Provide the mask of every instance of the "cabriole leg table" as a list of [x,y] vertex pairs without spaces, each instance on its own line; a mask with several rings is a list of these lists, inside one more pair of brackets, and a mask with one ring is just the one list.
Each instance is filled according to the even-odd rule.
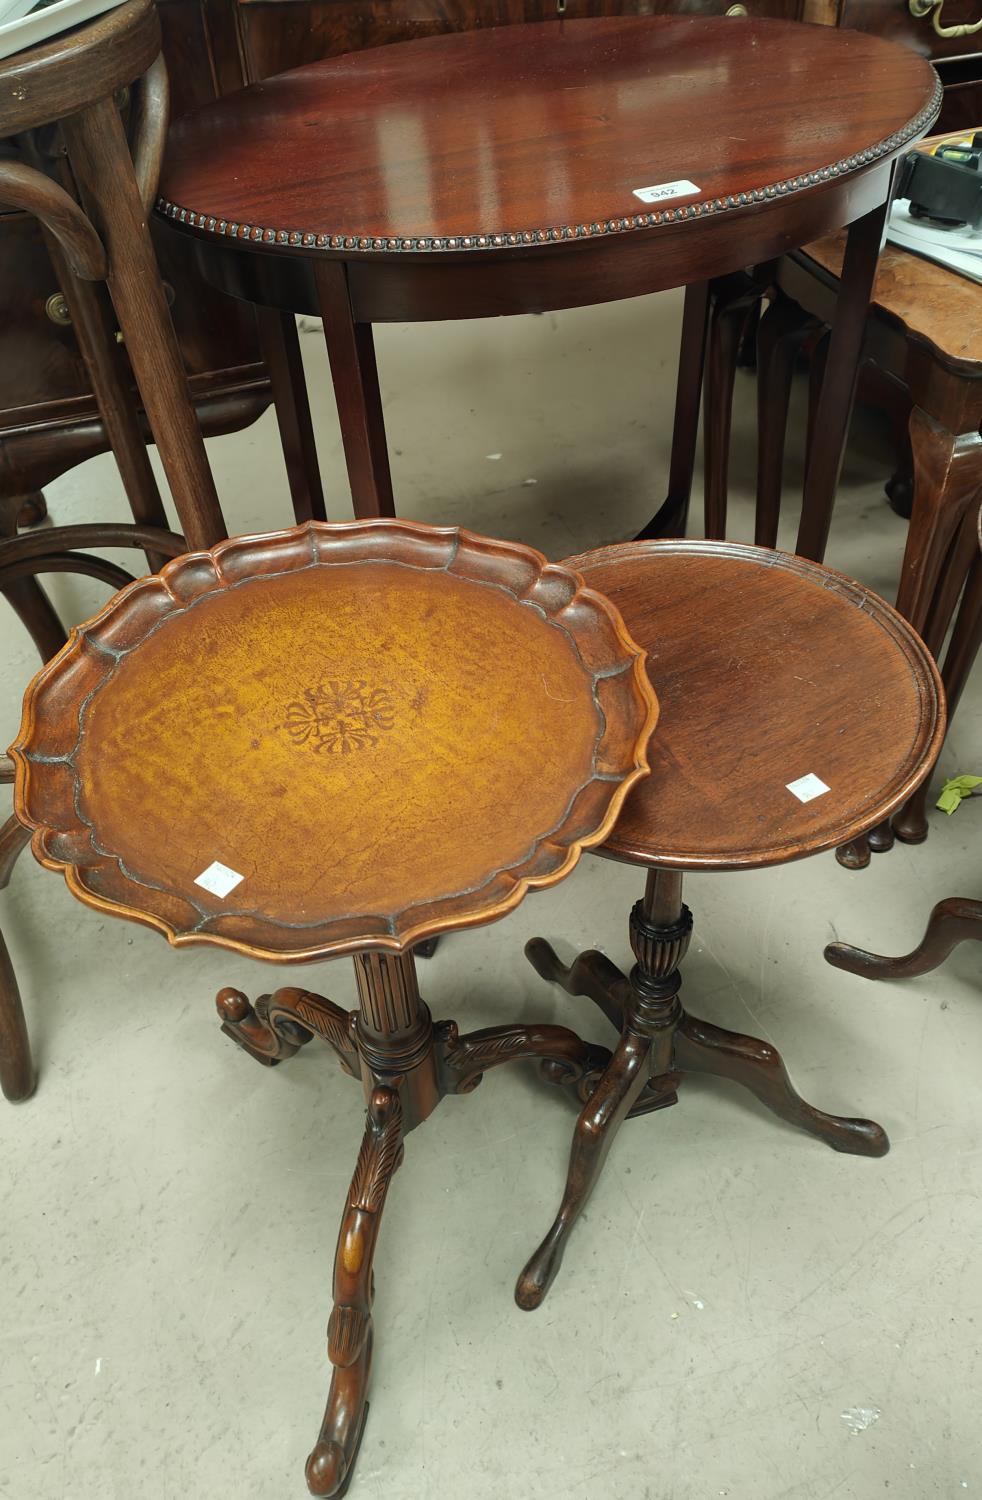
[[503,917],[533,888],[554,884],[572,870],[582,848],[608,835],[627,791],[647,770],[646,747],[657,711],[639,652],[608,602],[527,547],[394,521],[332,527],[316,522],[287,532],[234,540],[180,559],[126,589],[80,631],[29,687],[15,758],[17,816],[33,830],[33,849],[87,905],[155,926],[177,947],[209,942],[282,964],[352,954],[360,1004],[352,1014],[305,988],[285,987],[255,1000],[228,988],[217,997],[224,1031],[260,1062],[275,1065],[318,1037],[362,1085],[368,1113],[337,1242],[327,1347],[333,1376],[321,1431],[307,1465],[308,1488],[321,1497],[346,1492],[364,1427],[373,1348],[373,1259],[384,1203],[408,1136],[447,1094],[466,1094],[496,1065],[529,1057],[582,1101],[611,1056],[562,1027],[507,1023],[461,1036],[452,1020],[434,1023],[418,989],[411,949],[421,938]]
[[[683,872],[761,869],[835,847],[890,815],[929,772],[944,732],[943,696],[936,666],[912,627],[870,590],[817,564],[770,550],[721,542],[653,541],[615,546],[574,557],[568,563],[617,605],[634,637],[646,647],[661,709],[650,774],[628,798],[614,831],[596,852],[646,869],[645,893],[631,911],[629,929],[635,964],[628,975],[596,950],[581,954],[568,969],[544,940],[535,938],[525,951],[540,975],[597,1004],[619,1035],[612,1057],[584,1107],[574,1131],[566,1187],[555,1220],[519,1277],[515,1298],[524,1309],[539,1307],[557,1273],[570,1235],[620,1126],[628,1117],[673,1104],[687,1073],[705,1073],[740,1083],[776,1115],[842,1152],[879,1157],[889,1148],[886,1133],[871,1120],[833,1115],[805,1102],[794,1089],[780,1055],[770,1043],[702,1021],[681,1004],[682,966],[692,933],[692,916],[682,899]],[[890,719],[868,714],[871,689],[891,703]]]

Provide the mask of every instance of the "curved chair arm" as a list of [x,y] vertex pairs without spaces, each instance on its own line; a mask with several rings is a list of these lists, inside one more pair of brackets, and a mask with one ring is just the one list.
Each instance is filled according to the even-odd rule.
[[[46,559],[50,556],[60,557],[84,547],[131,548],[156,552],[169,557],[179,556],[189,549],[182,535],[153,526],[134,523],[95,522],[60,526],[0,540],[0,568],[4,569],[28,559],[39,559],[39,565],[31,571],[43,572]],[[58,566],[56,571],[65,571],[64,567]]]
[[149,212],[155,199],[164,150],[170,112],[170,88],[165,60],[161,53],[135,87],[133,154],[135,176],[145,210]]
[[93,226],[80,207],[63,188],[35,168],[16,161],[0,161],[0,201],[35,215],[61,245],[75,274],[86,280],[104,280],[107,273],[107,260],[103,246]]

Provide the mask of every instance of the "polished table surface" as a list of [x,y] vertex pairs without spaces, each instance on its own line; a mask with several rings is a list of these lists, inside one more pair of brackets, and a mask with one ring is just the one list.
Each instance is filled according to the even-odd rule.
[[394,521],[304,528],[237,540],[174,561],[115,596],[100,616],[84,625],[28,689],[21,737],[11,751],[18,768],[17,815],[35,829],[34,850],[87,904],[153,925],[175,943],[214,942],[273,960],[305,960],[366,947],[399,951],[442,930],[494,920],[517,905],[528,889],[560,881],[573,868],[581,849],[609,833],[627,790],[646,770],[645,745],[657,712],[640,654],[607,601],[530,548],[461,531]]
[[[863,34],[766,20],[618,17],[458,33],[326,60],[259,83],[176,122],[159,188],[163,211],[204,232],[261,242],[272,248],[375,253],[480,250],[636,231],[799,193],[868,165],[919,132],[938,109],[939,87],[931,67],[913,53]],[[635,192],[660,186],[666,196],[648,206]]]
[[[331,59],[264,81],[179,120],[171,131],[157,205],[208,282],[261,308],[262,326],[272,330],[271,376],[282,366],[274,346],[296,337],[291,314],[322,317],[356,515],[395,513],[371,324],[456,319],[553,311],[688,286],[668,499],[645,534],[680,528],[691,488],[710,283],[715,278],[767,263],[827,233],[850,225],[850,245],[817,420],[827,441],[813,450],[804,492],[810,529],[797,550],[820,557],[830,517],[851,406],[864,320],[896,158],[928,129],[940,108],[941,84],[928,62],[901,47],[859,33],[776,21],[664,16],[585,19],[451,34]],[[273,380],[281,433],[300,435],[287,459],[296,502],[319,488],[298,355],[292,379]]]

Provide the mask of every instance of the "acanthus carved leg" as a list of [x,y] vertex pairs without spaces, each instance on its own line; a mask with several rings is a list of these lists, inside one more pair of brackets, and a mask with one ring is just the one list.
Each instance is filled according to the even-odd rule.
[[540,1060],[540,1073],[544,1080],[570,1089],[581,1103],[589,1096],[598,1078],[610,1061],[610,1053],[607,1049],[586,1043],[570,1030],[561,1026],[516,1024],[487,1028],[459,1036],[454,1022],[445,1022],[438,1029],[444,1092],[460,1094],[473,1092],[488,1069],[508,1062],[529,1059]]
[[288,987],[259,998],[253,1007],[242,992],[229,988],[221,990],[215,1001],[223,1032],[263,1065],[273,1066],[293,1055],[316,1035],[329,1044],[337,1054],[343,1069],[352,1076],[360,1075],[355,1035],[356,1012],[349,1013],[325,998],[298,988]]
[[889,1141],[881,1126],[870,1120],[829,1115],[805,1102],[793,1087],[780,1054],[769,1042],[725,1030],[686,1014],[675,1037],[675,1062],[682,1071],[697,1072],[730,1079],[744,1086],[777,1116],[817,1136],[837,1151],[876,1157],[884,1155],[889,1150]]
[[337,1245],[333,1286],[334,1306],[328,1327],[328,1355],[334,1369],[329,1396],[318,1440],[307,1461],[306,1474],[309,1491],[316,1496],[342,1496],[347,1490],[368,1411],[367,1392],[372,1359],[373,1335],[371,1311],[374,1294],[373,1257],[389,1182],[403,1159],[403,1115],[397,1091],[380,1085],[374,1089],[369,1100],[365,1133],[348,1196]]

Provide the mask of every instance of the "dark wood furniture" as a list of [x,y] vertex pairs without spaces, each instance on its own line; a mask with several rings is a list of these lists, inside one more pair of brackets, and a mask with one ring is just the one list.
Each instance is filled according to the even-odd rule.
[[[863,360],[910,414],[907,425],[913,472],[912,515],[895,603],[938,657],[974,551],[974,519],[982,484],[982,286],[890,243],[881,254],[864,335]],[[782,499],[782,471],[793,368],[803,342],[818,340],[835,315],[845,246],[842,235],[824,238],[761,272],[772,297],[757,330],[758,454],[755,542],[775,546]],[[706,433],[707,464],[706,533],[715,538],[725,534],[728,416],[737,332],[745,309],[759,293],[745,277],[743,287],[712,289],[720,314],[710,340]],[[840,862],[852,869],[866,866],[872,852],[890,849],[894,833],[908,844],[926,839],[925,785],[889,825],[839,852]],[[811,368],[812,425],[816,424],[824,361],[820,343]],[[815,534],[825,520],[803,511],[799,533]]]
[[[353,55],[282,74],[177,121],[170,136],[158,204],[211,284],[259,305],[323,315],[355,510],[360,515],[391,514],[393,502],[371,332],[372,323],[491,316],[577,306],[689,283],[687,345],[701,349],[708,278],[766,259],[825,230],[850,224],[847,284],[834,334],[821,418],[826,439],[805,483],[813,503],[831,506],[858,353],[856,333],[867,304],[895,157],[934,120],[941,100],[937,78],[922,59],[866,36],[765,21],[658,17],[586,20],[454,35]],[[662,519],[683,504],[673,485],[691,459],[701,381],[701,353],[682,365],[671,494]],[[818,73],[824,79],[821,94],[802,85]],[[653,207],[635,193],[654,189]]]
[[[542,938],[530,941],[526,953],[541,976],[593,1001],[621,1035],[611,1061],[576,1124],[565,1193],[556,1220],[519,1278],[515,1297],[525,1309],[540,1305],[558,1269],[570,1233],[621,1123],[629,1116],[676,1103],[678,1086],[688,1072],[710,1073],[743,1084],[771,1111],[840,1150],[877,1157],[889,1149],[885,1132],[869,1120],[838,1118],[806,1104],[793,1088],[778,1052],[769,1043],[720,1029],[682,1009],[680,966],[691,940],[692,915],[681,899],[684,871],[752,869],[787,862],[840,844],[888,815],[928,773],[944,732],[943,698],[934,662],[910,627],[874,593],[841,575],[794,556],[726,542],[674,541],[618,545],[572,558],[568,563],[613,601],[649,655],[648,669],[660,701],[659,727],[651,748],[651,774],[628,798],[612,835],[596,852],[647,869],[645,891],[629,917],[635,964],[628,977],[599,951],[584,952],[568,969]],[[870,699],[880,695],[891,702],[890,715],[870,714]]]
[[[886,958],[847,944],[837,943],[825,947],[825,957],[830,964],[871,979],[916,977],[938,966],[958,943],[971,939],[982,940],[982,901],[955,897],[942,900],[933,909],[923,938],[913,951],[900,958]],[[942,674],[950,715],[954,712],[982,643],[982,514],[981,510],[973,525],[965,525],[963,529],[973,548],[973,560],[944,662]],[[916,795],[920,805],[902,810],[905,815],[923,818],[925,783]]]
[[[93,548],[140,549],[158,558],[176,556],[187,549],[183,537],[148,526],[98,523],[48,528],[33,534],[9,539],[0,545],[0,593],[15,588],[18,583],[41,574],[68,572],[100,579],[118,590],[133,581],[133,576],[117,564],[87,550]],[[36,1080],[28,1034],[16,976],[3,935],[0,930],[0,1090],[10,1102],[21,1102],[33,1093]],[[13,814],[0,824],[0,892],[8,887],[17,859],[29,840],[29,831]],[[13,761],[0,755],[0,785],[14,782]],[[40,655],[44,663],[50,648],[66,643],[67,636],[62,629],[60,643],[49,639]]]
[[805,0],[802,17],[806,21],[858,29],[899,42],[935,63],[946,91],[939,124],[943,130],[965,129],[982,118],[982,28],[976,0],[927,0]]
[[89,906],[151,924],[177,946],[208,942],[281,963],[353,954],[360,1004],[351,1014],[305,989],[285,987],[250,1004],[238,990],[222,990],[217,1003],[225,1032],[263,1063],[279,1062],[318,1035],[364,1088],[369,1115],[338,1238],[328,1350],[334,1373],[321,1433],[306,1468],[315,1495],[344,1493],[361,1438],[372,1349],[373,1253],[386,1194],[408,1135],[448,1093],[469,1093],[489,1068],[520,1057],[546,1060],[549,1080],[577,1090],[610,1058],[562,1027],[512,1024],[460,1036],[453,1021],[434,1023],[419,993],[410,946],[427,935],[501,918],[533,888],[551,885],[571,871],[582,849],[609,835],[625,795],[646,770],[645,748],[657,711],[639,652],[610,603],[531,549],[458,531],[391,522],[303,528],[230,542],[178,560],[120,594],[30,686],[14,756],[17,815],[33,829],[33,851]]
[[[68,274],[37,220],[13,204],[0,186],[0,519],[9,533],[27,498],[30,513],[44,506],[40,488],[66,469],[110,447],[119,392],[136,393],[127,347],[115,342],[119,325],[102,287],[82,285]],[[270,384],[259,354],[254,311],[224,298],[202,297],[200,282],[175,263],[154,235],[185,369],[201,425],[206,433],[229,431],[255,419],[270,401]],[[194,0],[163,0],[157,9],[171,81],[157,62],[147,90],[123,88],[118,95],[130,135],[152,133],[170,103],[176,113],[214,97],[220,75],[226,88],[239,85],[243,77],[219,66],[219,6],[205,8]],[[22,140],[0,139],[0,161],[22,160]],[[112,355],[100,357],[100,343],[93,333],[109,334]],[[150,440],[150,430],[141,410],[138,421],[143,440]],[[59,160],[46,156],[45,169],[57,170]],[[4,70],[19,62],[16,56],[3,63]],[[152,107],[142,109],[141,91]],[[145,175],[140,187],[153,187]],[[107,403],[107,386],[115,395]]]
[[[151,0],[133,0],[86,25],[0,62],[0,137],[15,138],[23,148],[18,157],[0,159],[0,199],[35,216],[44,227],[77,326],[95,378],[103,381],[103,410],[136,520],[163,527],[166,520],[126,388],[105,353],[107,333],[84,283],[105,279],[171,491],[186,522],[191,545],[205,545],[223,534],[222,519],[147,228],[147,203],[155,191],[165,122],[159,24]],[[131,158],[115,95],[140,80],[135,156]],[[63,184],[41,169],[47,152],[62,168]],[[55,140],[40,134],[57,125]]]

